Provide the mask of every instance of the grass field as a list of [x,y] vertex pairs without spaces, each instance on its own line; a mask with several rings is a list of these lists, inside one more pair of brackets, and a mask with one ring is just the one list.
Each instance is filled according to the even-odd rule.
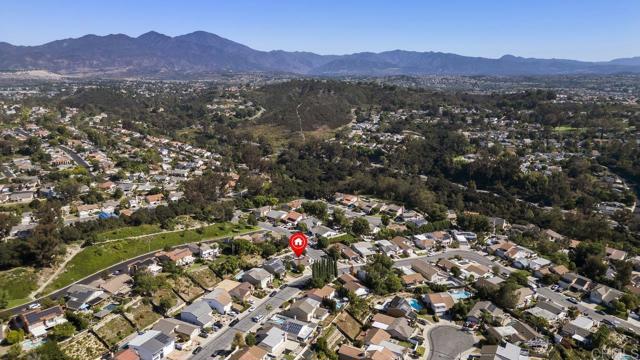
[[84,334],[77,336],[62,346],[62,351],[73,360],[77,360],[96,359],[109,350],[90,332],[85,332]]
[[220,223],[203,228],[201,232],[194,230],[188,230],[179,232],[158,234],[141,238],[116,241],[103,244],[98,244],[85,248],[74,257],[67,265],[64,271],[45,289],[44,293],[47,294],[70,284],[96,272],[123,261],[153,251],[161,250],[166,246],[173,246],[237,234],[255,230],[255,227],[245,227],[228,223]]
[[111,346],[116,345],[126,337],[134,332],[135,330],[127,320],[121,315],[117,315],[99,327],[94,329],[96,334],[104,341]]
[[201,286],[207,289],[213,289],[214,287],[220,280],[213,272],[213,271],[206,266],[202,266],[188,271],[188,275],[194,280]]
[[563,126],[558,126],[554,128],[554,131],[559,132],[568,132],[580,130],[579,128],[571,127],[573,126],[561,125]]
[[154,312],[151,305],[140,302],[140,303],[127,309],[127,314],[129,318],[133,321],[140,330],[145,328],[151,325],[161,318],[161,315]]
[[163,230],[157,225],[144,224],[139,226],[125,227],[117,229],[110,231],[103,232],[97,235],[97,240],[100,241],[112,240],[145,235],[150,234],[161,232]]
[[0,272],[0,290],[6,291],[8,300],[8,308],[10,308],[28,302],[28,295],[37,288],[37,275],[33,269],[23,268],[17,268],[8,271]]

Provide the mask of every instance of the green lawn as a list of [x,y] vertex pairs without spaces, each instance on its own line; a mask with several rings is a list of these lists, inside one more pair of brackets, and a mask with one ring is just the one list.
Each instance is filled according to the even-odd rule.
[[23,268],[17,268],[8,271],[0,272],[0,289],[6,291],[8,298],[8,308],[10,308],[28,302],[28,295],[37,288],[37,275],[33,269]]
[[85,248],[68,263],[65,270],[45,289],[44,293],[48,294],[94,273],[125,260],[153,251],[162,249],[166,246],[173,246],[237,234],[252,231],[258,229],[250,226],[245,227],[228,223],[221,223],[205,227],[201,233],[191,230],[153,235],[141,238],[116,241],[103,244],[98,244]]
[[561,125],[563,126],[558,126],[554,128],[554,131],[559,132],[568,132],[580,130],[580,129],[571,126],[565,125]]
[[100,241],[120,239],[151,234],[160,232],[163,230],[157,225],[144,224],[137,226],[125,227],[113,230],[100,233],[97,236],[97,240]]

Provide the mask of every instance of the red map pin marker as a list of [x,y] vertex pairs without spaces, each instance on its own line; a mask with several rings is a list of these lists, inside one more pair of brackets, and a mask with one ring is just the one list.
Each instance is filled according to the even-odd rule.
[[292,250],[296,255],[298,257],[300,257],[304,251],[307,246],[308,242],[308,240],[306,236],[302,233],[301,232],[297,232],[290,236],[289,241],[289,245]]

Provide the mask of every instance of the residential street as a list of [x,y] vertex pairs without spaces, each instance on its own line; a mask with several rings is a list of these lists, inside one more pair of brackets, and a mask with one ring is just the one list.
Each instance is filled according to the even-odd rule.
[[603,315],[599,314],[594,310],[582,304],[585,303],[575,304],[567,301],[567,297],[560,293],[555,292],[546,287],[536,289],[538,294],[554,302],[567,308],[573,306],[577,307],[582,312],[593,319],[599,321],[606,319],[613,322],[616,321],[620,322],[619,326],[635,333],[640,333],[640,327],[633,324],[625,320],[616,317],[612,315]]

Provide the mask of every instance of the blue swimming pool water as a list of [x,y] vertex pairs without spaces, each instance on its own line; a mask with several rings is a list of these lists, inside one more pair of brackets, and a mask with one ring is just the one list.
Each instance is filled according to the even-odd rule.
[[450,295],[456,300],[460,300],[470,298],[472,295],[469,291],[465,290],[452,290],[448,292],[450,293]]
[[418,311],[419,311],[424,308],[420,301],[416,300],[418,299],[410,298],[412,299],[408,299],[408,301],[412,308]]

